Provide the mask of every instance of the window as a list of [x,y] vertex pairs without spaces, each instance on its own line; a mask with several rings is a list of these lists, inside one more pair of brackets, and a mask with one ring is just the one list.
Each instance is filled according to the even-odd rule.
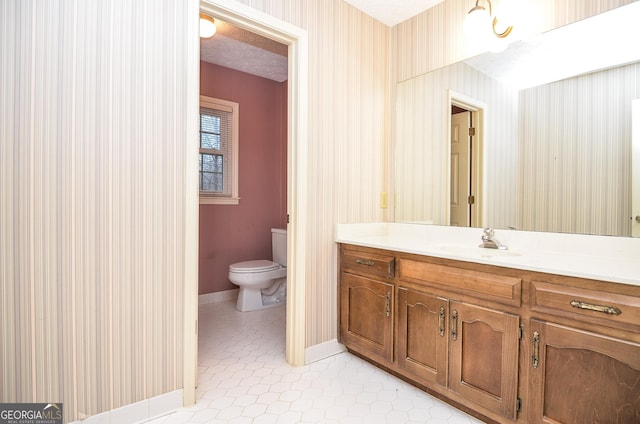
[[199,177],[200,203],[209,204],[239,204],[238,189],[238,137],[239,105],[236,103],[204,96],[200,96],[200,126]]

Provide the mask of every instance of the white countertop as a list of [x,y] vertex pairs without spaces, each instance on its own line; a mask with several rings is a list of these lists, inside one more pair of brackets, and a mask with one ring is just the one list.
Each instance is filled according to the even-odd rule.
[[396,223],[367,223],[363,224],[337,224],[335,238],[336,242],[437,257],[577,277],[636,285],[640,285],[640,239],[636,238],[551,233],[495,229],[495,238],[508,247],[506,251],[479,247],[483,230],[479,228],[472,228]]

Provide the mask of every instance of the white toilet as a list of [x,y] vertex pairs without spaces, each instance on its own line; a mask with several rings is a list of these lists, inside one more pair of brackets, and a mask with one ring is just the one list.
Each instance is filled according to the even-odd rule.
[[256,260],[234,263],[229,266],[229,280],[239,287],[236,309],[240,311],[251,311],[279,305],[284,303],[286,299],[287,247],[287,233],[285,229],[272,229],[272,251],[273,261],[265,260]]

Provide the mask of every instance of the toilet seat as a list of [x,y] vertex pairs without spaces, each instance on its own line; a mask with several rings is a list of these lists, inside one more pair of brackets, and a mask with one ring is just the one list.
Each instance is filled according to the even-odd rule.
[[230,272],[239,273],[249,273],[266,272],[276,270],[282,266],[278,263],[267,260],[251,260],[232,264],[229,268]]

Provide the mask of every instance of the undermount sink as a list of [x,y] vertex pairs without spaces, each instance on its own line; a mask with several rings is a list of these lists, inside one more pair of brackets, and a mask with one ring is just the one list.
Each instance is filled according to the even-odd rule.
[[432,246],[435,250],[437,250],[451,254],[479,258],[489,258],[512,257],[522,256],[520,252],[509,250],[503,250],[486,248],[457,244],[436,244]]

